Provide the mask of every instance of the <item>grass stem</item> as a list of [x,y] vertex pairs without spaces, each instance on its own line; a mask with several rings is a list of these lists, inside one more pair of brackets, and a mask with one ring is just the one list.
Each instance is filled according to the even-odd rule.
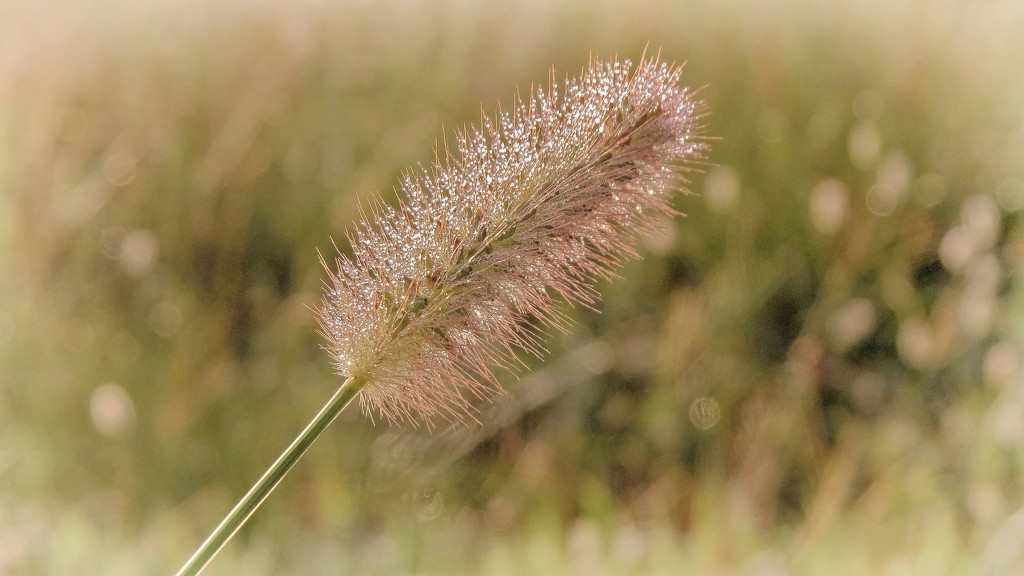
[[349,377],[307,426],[229,513],[178,572],[177,576],[197,576],[221,549],[245,523],[321,433],[358,394],[365,382],[359,378]]

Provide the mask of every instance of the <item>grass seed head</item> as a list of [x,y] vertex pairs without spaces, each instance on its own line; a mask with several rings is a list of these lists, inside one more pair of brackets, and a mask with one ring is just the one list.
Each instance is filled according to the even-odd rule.
[[643,59],[634,71],[629,61],[595,61],[580,76],[532,93],[527,101],[516,100],[510,109],[456,134],[455,151],[439,150],[432,166],[409,171],[402,179],[400,200],[396,208],[376,200],[361,222],[348,232],[352,256],[338,255],[319,312],[319,322],[339,374],[365,379],[360,401],[365,412],[391,421],[472,418],[473,402],[501,390],[492,370],[513,367],[520,351],[542,355],[541,333],[544,327],[567,329],[566,304],[593,305],[598,297],[593,282],[611,277],[626,260],[637,257],[636,239],[654,230],[657,218],[673,214],[674,195],[685,191],[685,173],[704,158],[708,146],[702,132],[704,105],[689,88],[678,86],[681,69],[653,59]]

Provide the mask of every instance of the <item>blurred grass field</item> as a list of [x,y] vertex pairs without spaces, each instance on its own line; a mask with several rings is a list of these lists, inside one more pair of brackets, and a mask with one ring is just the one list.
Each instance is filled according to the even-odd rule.
[[713,162],[676,206],[688,215],[643,246],[644,257],[604,286],[600,314],[578,309],[572,335],[550,339],[550,352],[481,415],[481,426],[433,432],[374,426],[352,409],[337,420],[205,574],[824,574],[1024,574],[1024,298],[1019,289],[1024,262],[1024,6],[1011,1],[721,2],[468,2],[315,2],[51,0],[0,6],[0,574],[168,574],[177,568],[340,384],[316,334],[314,315],[324,276],[316,258],[356,220],[359,201],[378,191],[390,199],[402,169],[428,160],[441,138],[539,83],[579,72],[592,56],[638,58],[646,50],[686,65],[684,83],[704,87]]

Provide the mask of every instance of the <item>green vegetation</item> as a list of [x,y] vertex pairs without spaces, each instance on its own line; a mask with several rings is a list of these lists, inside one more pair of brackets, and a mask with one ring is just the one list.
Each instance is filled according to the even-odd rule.
[[1024,10],[1004,2],[858,2],[853,7],[811,2],[443,2],[323,3],[137,3],[115,0],[80,5],[53,0],[42,7],[15,2],[0,20],[0,574],[172,574],[340,384],[315,330],[323,278],[316,250],[329,254],[371,191],[390,191],[405,167],[427,161],[445,134],[512,100],[512,90],[578,73],[591,55],[638,58],[647,45],[668,61],[688,61],[683,83],[706,86],[713,162],[676,207],[686,213],[602,291],[601,314],[577,309],[573,334],[549,339],[551,356],[530,366],[473,428],[428,432],[372,424],[353,409],[342,414],[205,574],[1005,574],[1024,571],[1024,379],[1022,375],[1024,238]]

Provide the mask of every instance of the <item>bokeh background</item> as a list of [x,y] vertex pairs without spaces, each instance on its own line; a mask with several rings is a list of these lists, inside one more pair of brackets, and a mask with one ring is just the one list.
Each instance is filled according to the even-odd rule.
[[689,215],[643,245],[644,260],[627,265],[620,281],[602,284],[601,314],[576,309],[573,334],[550,338],[550,356],[532,366],[472,427],[432,432],[371,424],[354,409],[343,413],[206,573],[211,574],[883,574],[1024,574],[1024,298],[1019,290],[1024,261],[1024,5],[1016,1],[770,1],[493,2],[388,0],[383,2],[130,0],[15,2],[0,4],[0,574],[172,574],[337,387],[312,314],[325,276],[317,260],[356,218],[359,200],[392,191],[403,168],[429,160],[442,137],[549,77],[578,73],[592,56],[638,58],[645,49],[686,65],[685,83],[704,87],[713,162],[676,206]]

